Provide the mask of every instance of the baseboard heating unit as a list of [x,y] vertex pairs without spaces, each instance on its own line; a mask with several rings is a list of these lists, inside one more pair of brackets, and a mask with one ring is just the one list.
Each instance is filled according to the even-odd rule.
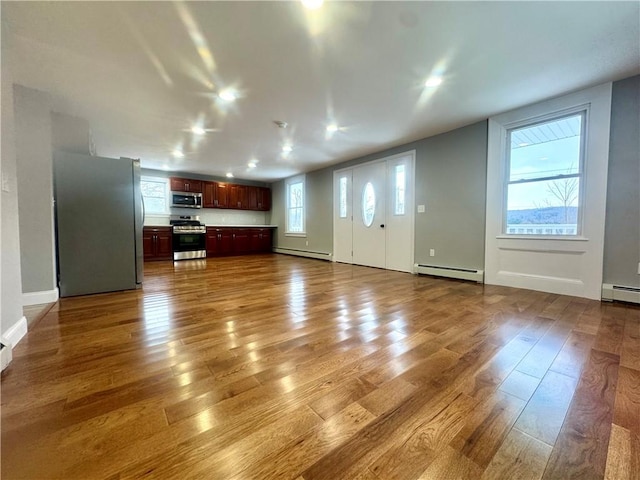
[[602,295],[601,297],[603,301],[620,301],[640,304],[640,288],[636,287],[622,286],[610,284],[602,284]]
[[415,264],[414,269],[415,273],[436,276],[459,279],[474,281],[480,283],[484,283],[484,270],[468,269],[464,268],[439,266],[419,264]]
[[275,247],[272,252],[277,253],[291,255],[317,259],[328,261],[332,260],[332,253],[317,252],[298,249]]

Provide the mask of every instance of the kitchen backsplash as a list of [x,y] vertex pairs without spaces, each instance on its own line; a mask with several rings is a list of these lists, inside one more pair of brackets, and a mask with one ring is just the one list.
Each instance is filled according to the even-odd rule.
[[[228,209],[207,209],[171,208],[171,215],[200,215],[200,221],[206,225],[265,225],[267,220],[267,212],[234,210]],[[169,225],[169,215],[146,215],[144,225]]]

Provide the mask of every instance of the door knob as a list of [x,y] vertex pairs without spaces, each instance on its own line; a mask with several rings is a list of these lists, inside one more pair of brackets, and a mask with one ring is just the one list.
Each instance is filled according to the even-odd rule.
[[385,228],[385,224],[381,224],[380,227],[381,228]]

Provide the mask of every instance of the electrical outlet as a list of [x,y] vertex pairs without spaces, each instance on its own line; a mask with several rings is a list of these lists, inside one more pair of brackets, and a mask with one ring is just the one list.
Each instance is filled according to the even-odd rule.
[[435,249],[430,249],[429,253],[430,257],[434,257],[435,255]]
[[638,275],[640,275],[640,262],[638,262]]
[[417,210],[418,213],[425,213],[426,210],[425,205],[418,205]]
[[309,244],[308,239],[305,243],[307,247]]

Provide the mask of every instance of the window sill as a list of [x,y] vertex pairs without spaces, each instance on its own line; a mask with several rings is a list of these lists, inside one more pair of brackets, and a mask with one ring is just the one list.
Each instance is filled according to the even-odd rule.
[[294,237],[307,237],[306,232],[285,232],[285,236]]
[[576,241],[580,242],[589,241],[589,238],[581,236],[567,236],[539,235],[507,235],[504,234],[496,236],[496,239],[500,239],[502,240],[506,239],[511,240],[549,240],[572,241]]

